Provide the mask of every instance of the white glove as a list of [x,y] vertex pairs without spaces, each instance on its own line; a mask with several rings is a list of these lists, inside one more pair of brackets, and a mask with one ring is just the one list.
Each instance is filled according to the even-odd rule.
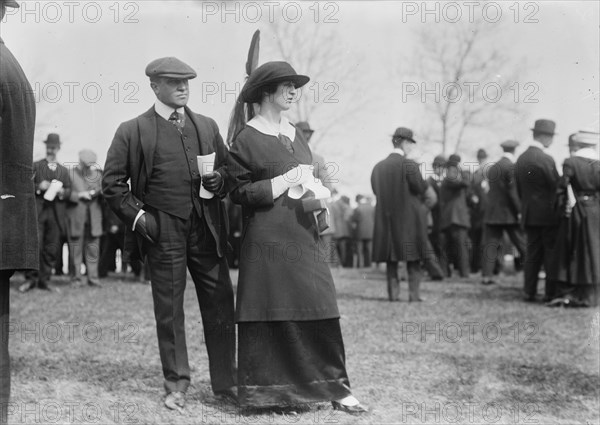
[[282,195],[287,190],[292,187],[298,186],[307,183],[310,179],[314,178],[313,173],[314,168],[312,165],[304,164],[299,164],[299,165],[291,169],[284,174],[271,179],[272,187],[273,199],[275,199]]

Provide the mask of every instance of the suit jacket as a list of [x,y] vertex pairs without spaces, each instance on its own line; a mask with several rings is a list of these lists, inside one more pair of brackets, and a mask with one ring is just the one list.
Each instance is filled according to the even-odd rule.
[[502,157],[499,161],[490,167],[488,171],[489,190],[486,209],[484,211],[484,223],[489,224],[511,224],[519,224],[518,215],[521,209],[521,205],[517,193],[515,179],[514,163],[506,157]]
[[352,220],[355,225],[354,234],[356,240],[371,240],[373,236],[375,213],[375,207],[369,202],[358,204],[354,211],[353,210]]
[[[132,227],[139,210],[143,209],[147,184],[152,172],[153,162],[157,141],[157,115],[153,106],[148,111],[134,119],[121,124],[117,130],[108,152],[102,181],[103,193],[110,207],[127,226],[126,241],[126,250],[131,251],[138,248],[144,256],[142,236],[133,233]],[[218,256],[222,258],[227,247],[227,234],[228,222],[222,199],[226,194],[230,185],[226,165],[228,152],[219,133],[217,125],[212,119],[193,112],[186,106],[185,111],[196,128],[200,142],[199,150],[201,155],[216,153],[215,168],[223,177],[225,183],[214,198],[202,201],[203,213],[209,228],[216,242]]]
[[32,166],[33,160],[33,146],[36,111],[35,100],[32,89],[21,67],[16,59],[0,39],[0,229],[0,270],[37,269],[39,260],[37,222]]
[[470,229],[470,217],[467,202],[467,191],[470,185],[470,179],[467,171],[461,172],[459,168],[453,167],[449,167],[445,178],[442,183],[440,191],[440,202],[441,206],[440,221],[440,229],[444,230],[452,225],[456,225]]
[[484,214],[488,201],[489,183],[487,180],[487,175],[490,168],[486,166],[479,168],[472,173],[470,192],[470,202],[469,202],[471,214],[471,226],[475,229],[481,228],[484,220]]
[[[40,214],[44,206],[50,207],[54,210],[61,233],[66,235],[67,229],[67,217],[66,213],[67,205],[67,201],[70,197],[71,191],[71,180],[69,170],[65,167],[58,163],[55,171],[53,173],[48,167],[48,162],[45,158],[34,163],[34,182],[36,189],[36,205],[38,214]],[[63,183],[64,192],[61,198],[57,197],[51,202],[44,199],[45,192],[38,189],[40,183],[45,180],[50,181],[54,179],[58,180]]]
[[558,216],[555,211],[556,194],[559,177],[553,158],[537,147],[531,146],[517,159],[515,171],[517,192],[522,203],[522,225],[527,226],[556,226],[558,222]]
[[[68,234],[70,238],[79,238],[84,236],[85,225],[89,217],[90,232],[93,237],[98,237],[102,235],[103,231],[103,223],[102,206],[100,200],[102,170],[91,170],[90,174],[84,176],[82,170],[77,166],[72,173],[72,189],[67,210]],[[91,201],[87,201],[79,199],[79,191],[95,190],[96,194]]]
[[424,257],[427,246],[427,211],[421,200],[428,187],[420,172],[418,164],[400,154],[393,153],[374,167],[371,178],[372,189],[377,198],[377,202],[375,210],[375,223],[373,241],[373,258],[374,262],[395,261],[416,261]]

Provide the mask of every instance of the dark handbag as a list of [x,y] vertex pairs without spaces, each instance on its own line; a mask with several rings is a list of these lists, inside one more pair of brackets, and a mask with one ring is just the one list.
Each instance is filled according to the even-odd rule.
[[318,232],[320,233],[329,228],[330,219],[328,211],[326,207],[325,200],[320,200],[313,197],[309,197],[301,199],[302,206],[304,213],[312,213],[315,219],[317,226]]

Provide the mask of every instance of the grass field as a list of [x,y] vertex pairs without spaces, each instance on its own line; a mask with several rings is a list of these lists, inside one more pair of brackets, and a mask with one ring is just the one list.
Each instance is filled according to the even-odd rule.
[[356,423],[393,424],[415,423],[498,424],[591,424],[599,422],[600,401],[599,356],[599,309],[573,309],[553,308],[521,302],[521,275],[505,276],[500,284],[484,288],[477,278],[422,283],[423,303],[408,303],[406,282],[402,283],[401,303],[386,302],[384,274],[377,270],[334,270],[346,349],[348,371],[355,395],[373,410],[368,416],[354,417],[333,411],[327,403],[312,405],[295,416],[271,412],[248,414],[217,402],[211,393],[196,295],[189,281],[186,303],[186,321],[192,381],[185,410],[181,413],[164,409],[161,373],[149,287],[115,275],[104,280],[105,288],[71,288],[65,283],[53,282],[60,292],[48,293],[36,290],[23,295],[16,291],[17,279],[11,292],[11,315],[10,343],[13,379],[9,423],[73,423],[204,424]]

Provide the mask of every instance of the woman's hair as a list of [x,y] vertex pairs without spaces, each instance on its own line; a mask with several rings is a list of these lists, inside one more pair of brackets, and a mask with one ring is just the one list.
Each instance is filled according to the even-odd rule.
[[[236,104],[231,113],[228,128],[226,143],[230,149],[239,132],[245,127],[246,123],[256,116],[257,103],[246,103],[242,100],[241,95],[237,99]],[[263,85],[260,89],[261,93],[261,97],[260,104],[268,96],[272,95],[276,92],[278,87],[281,82],[274,82]]]

